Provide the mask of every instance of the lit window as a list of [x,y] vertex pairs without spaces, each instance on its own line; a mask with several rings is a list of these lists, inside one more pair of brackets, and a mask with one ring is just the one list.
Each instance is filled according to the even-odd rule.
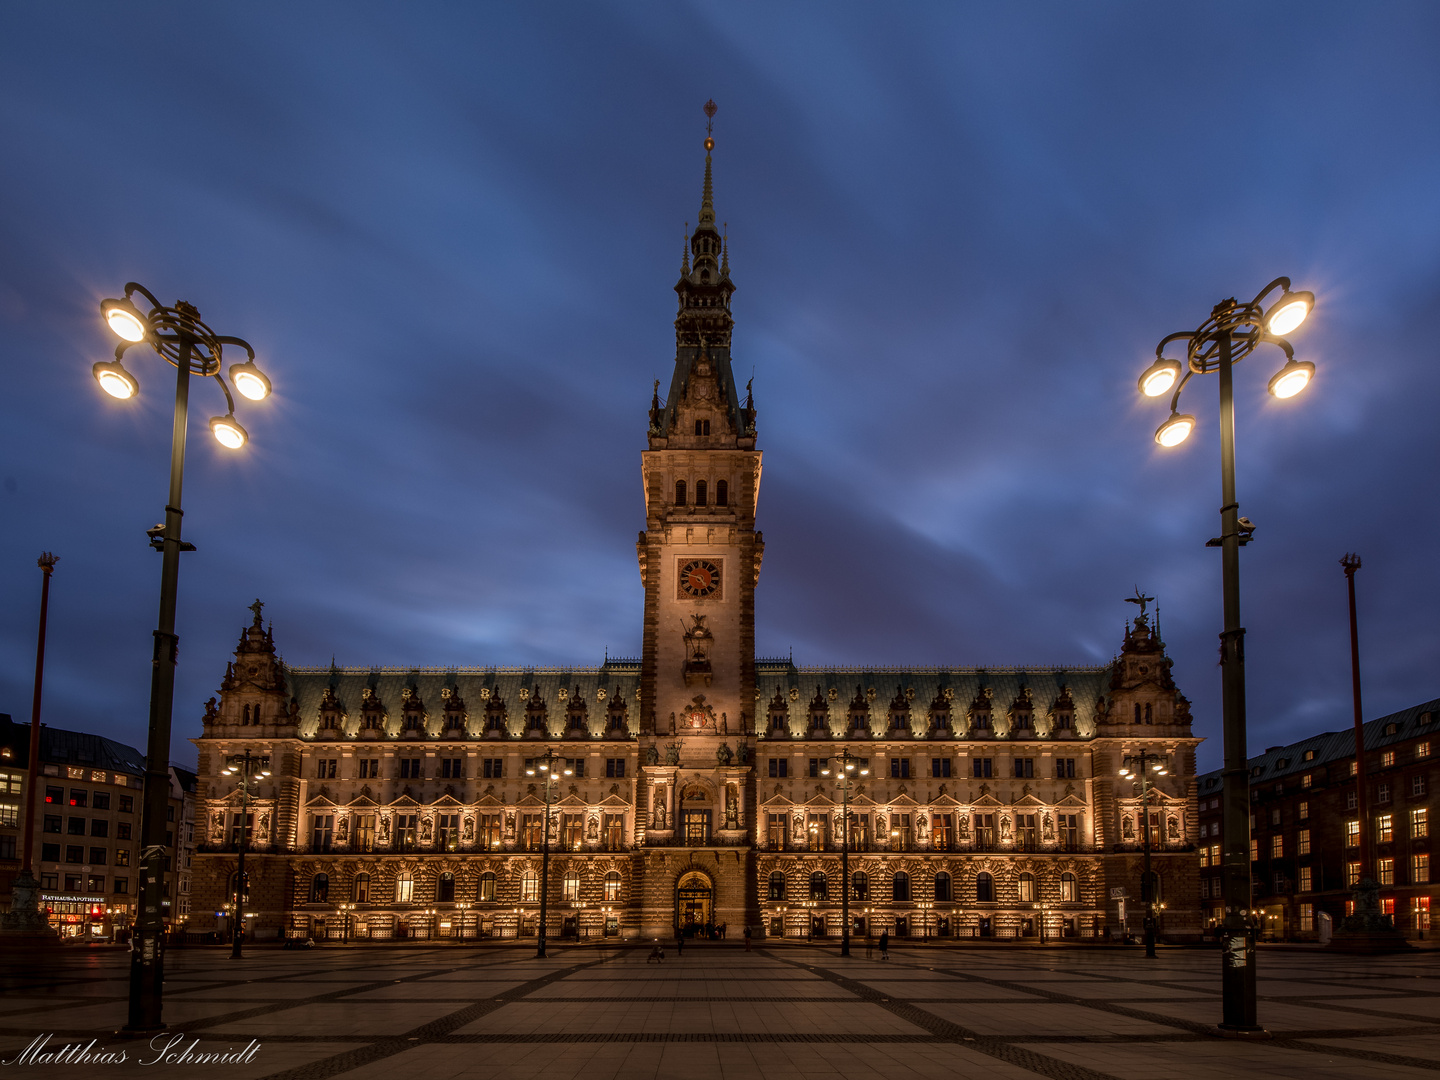
[[1258,850],[1258,839],[1252,838],[1250,842],[1250,860],[1252,863],[1257,862],[1259,857]]
[[1428,808],[1418,808],[1411,811],[1411,838],[1419,839],[1428,837]]
[[1034,902],[1036,898],[1034,876],[1028,873],[1022,873],[1019,877],[1018,885],[1019,891],[1018,898],[1020,902]]
[[604,883],[604,898],[606,902],[619,901],[622,881],[620,873],[616,871],[609,871],[606,876]]
[[1303,932],[1313,932],[1315,929],[1314,904],[1305,903],[1300,905],[1300,930]]
[[1299,892],[1308,892],[1313,891],[1312,883],[1312,868],[1308,866],[1303,866],[1299,868]]
[[523,874],[521,880],[521,902],[538,902],[539,897],[538,884],[538,878],[533,870],[526,870]]
[[1348,777],[1352,777],[1356,776],[1356,762],[1352,759],[1346,763],[1346,774]]
[[402,875],[396,880],[395,903],[411,903],[413,899],[413,878],[407,873]]
[[[1346,882],[1347,886],[1353,886],[1358,884],[1360,880],[1360,862],[1356,861],[1351,861],[1346,863]],[[1353,914],[1353,911],[1347,911],[1347,914]]]
[[1386,886],[1394,885],[1394,859],[1386,857],[1377,859],[1379,883]]
[[1066,872],[1061,875],[1060,884],[1060,901],[1065,902],[1073,902],[1077,900],[1077,879],[1073,873]]
[[1412,897],[1412,913],[1414,928],[1419,931],[1428,931],[1430,927],[1430,896]]
[[1271,858],[1282,858],[1284,854],[1283,835],[1277,834],[1272,837],[1271,854]]
[[1311,834],[1309,829],[1304,829],[1299,831],[1297,845],[1297,854],[1302,856],[1310,854],[1311,846]]
[[1303,821],[1308,820],[1309,814],[1309,805],[1308,801],[1299,801],[1297,808],[1297,819]]
[[1412,856],[1411,877],[1411,884],[1428,884],[1430,880],[1429,859],[1428,853],[1422,853]]
[[1353,820],[1345,822],[1345,835],[1346,847],[1355,847],[1359,846],[1359,824],[1358,820]]
[[1393,841],[1393,816],[1389,814],[1377,815],[1376,824],[1377,841],[1380,843],[1389,843]]
[[571,902],[578,901],[580,892],[580,874],[575,871],[570,871],[565,874],[562,884],[562,899]]
[[1381,760],[1381,768],[1389,768],[1394,766],[1396,756],[1393,750],[1382,751]]
[[477,898],[479,902],[494,902],[496,898],[496,877],[494,872],[486,871],[480,877],[477,892]]
[[1431,745],[1428,741],[1416,744],[1414,752],[1416,759],[1429,758],[1431,750]]
[[1313,774],[1307,773],[1301,777],[1301,785],[1303,789],[1308,789],[1312,786],[1313,780]]

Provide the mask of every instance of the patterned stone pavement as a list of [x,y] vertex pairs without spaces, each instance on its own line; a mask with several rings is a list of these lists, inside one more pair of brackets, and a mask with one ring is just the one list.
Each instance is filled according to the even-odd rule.
[[[732,946],[693,946],[654,965],[643,948],[560,947],[544,962],[524,948],[339,947],[302,951],[256,949],[236,963],[223,950],[181,950],[170,954],[165,1016],[173,1032],[151,1045],[114,1037],[126,1014],[127,954],[118,950],[61,950],[47,957],[0,956],[0,1079],[211,1075],[243,1080],[385,1080],[629,1078],[755,1078],[876,1080],[967,1077],[1148,1080],[1163,1077],[1420,1078],[1440,1073],[1440,972],[1434,951],[1389,958],[1352,958],[1301,948],[1263,949],[1260,958],[1261,1020],[1274,1037],[1264,1041],[1221,1040],[1209,1032],[1219,1013],[1219,964],[1213,950],[1166,950],[1149,963],[1136,951],[1074,948],[896,948],[884,962],[857,943],[853,958],[795,943],[747,952]],[[18,1055],[47,1035],[44,1053],[79,1043],[93,1055],[126,1053],[123,1064],[15,1063]],[[156,1059],[167,1042],[170,1055],[239,1052],[245,1060],[220,1064]]]

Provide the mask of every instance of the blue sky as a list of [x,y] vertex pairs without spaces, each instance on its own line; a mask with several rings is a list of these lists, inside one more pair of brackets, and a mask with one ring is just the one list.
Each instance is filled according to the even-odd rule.
[[1137,399],[1134,381],[1164,334],[1197,326],[1221,298],[1249,296],[1281,273],[1318,295],[1314,317],[1292,340],[1319,373],[1308,393],[1281,404],[1264,392],[1280,356],[1259,354],[1236,368],[1240,503],[1259,528],[1241,562],[1252,750],[1350,722],[1343,553],[1358,550],[1367,717],[1437,697],[1436,496],[1440,227],[1440,10],[1429,4],[924,4],[170,5],[37,5],[9,11],[0,53],[0,342],[7,380],[0,431],[0,710],[28,719],[42,549],[62,556],[54,578],[44,720],[143,745],[160,562],[142,535],[163,514],[171,375],[153,356],[133,364],[143,395],[122,407],[97,391],[89,367],[114,349],[96,305],[132,279],[253,343],[277,393],[240,413],[253,441],[238,456],[214,445],[202,424],[224,406],[212,387],[194,393],[182,572],[174,755],[181,761],[257,595],[291,664],[588,664],[640,651],[641,594],[632,541],[644,518],[638,468],[652,379],[668,380],[682,232],[699,210],[705,99],[716,99],[716,214],[730,227],[736,374],[755,375],[767,554],[757,601],[757,651],[807,664],[1083,664],[1111,659],[1136,585],[1157,596],[1178,683],[1195,704],[1203,768],[1219,765],[1219,557],[1202,542],[1219,531],[1215,379],[1193,380],[1183,400],[1201,427],[1182,449],[1161,452],[1151,440],[1165,405]]

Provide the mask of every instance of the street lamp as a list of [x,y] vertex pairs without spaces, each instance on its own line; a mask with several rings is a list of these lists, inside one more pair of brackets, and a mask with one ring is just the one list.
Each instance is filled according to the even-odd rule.
[[[1234,414],[1232,365],[1267,342],[1283,350],[1287,362],[1268,385],[1271,395],[1288,399],[1305,388],[1315,371],[1310,362],[1296,362],[1291,347],[1282,336],[1301,325],[1315,305],[1313,293],[1291,290],[1289,278],[1281,277],[1270,283],[1250,302],[1222,301],[1196,330],[1167,335],[1156,348],[1157,362],[1141,376],[1140,391],[1151,398],[1161,396],[1174,384],[1169,417],[1154,436],[1162,446],[1179,445],[1195,427],[1195,418],[1178,412],[1180,391],[1193,374],[1219,374],[1222,508],[1222,535],[1206,545],[1222,548],[1224,626],[1221,651],[1225,805],[1222,886],[1226,914],[1222,935],[1222,1029],[1238,1033],[1258,1033],[1254,935],[1243,913],[1250,907],[1249,808],[1244,681],[1243,638],[1239,606],[1239,547],[1250,539],[1254,526],[1238,515],[1234,471]],[[1186,371],[1180,376],[1180,363],[1174,360],[1169,381],[1157,370],[1167,344],[1186,341]],[[1278,288],[1282,295],[1266,308],[1264,303]]]
[[527,776],[534,776],[538,772],[544,775],[545,787],[545,803],[542,848],[542,871],[540,887],[540,904],[537,959],[546,959],[548,892],[548,868],[550,853],[550,811],[553,783],[557,774],[572,775],[573,770],[569,767],[558,768],[553,748],[547,747],[543,757],[534,759],[534,764],[526,769]]
[[1168,775],[1168,770],[1155,754],[1142,748],[1136,755],[1125,757],[1119,776],[1138,780],[1141,787],[1143,864],[1142,877],[1142,901],[1145,906],[1144,926],[1143,930],[1146,958],[1156,958],[1156,933],[1154,877],[1151,868],[1151,841],[1148,796],[1151,785],[1151,773],[1161,776]]
[[[850,956],[850,940],[851,926],[849,912],[849,896],[851,885],[848,863],[850,823],[848,809],[852,784],[858,776],[868,775],[869,769],[852,756],[847,748],[836,758],[839,764],[835,771],[842,790],[842,879],[841,887],[842,907],[842,934],[840,955],[846,957]],[[823,775],[830,776],[832,770],[828,767],[822,770]]]
[[[163,554],[159,618],[154,644],[143,807],[139,900],[130,971],[128,1031],[153,1031],[163,1028],[163,865],[169,789],[168,767],[178,637],[174,633],[180,553],[195,548],[181,540],[182,496],[190,376],[214,377],[227,399],[227,413],[209,421],[213,435],[227,448],[239,449],[249,438],[234,416],[234,399],[221,372],[225,345],[245,350],[247,363],[232,366],[231,377],[243,395],[257,401],[268,394],[269,382],[254,367],[254,350],[243,339],[217,334],[201,320],[199,310],[182,300],[168,308],[138,283],[126,283],[124,298],[101,301],[101,316],[120,340],[114,360],[95,363],[92,374],[106,394],[121,400],[134,399],[140,392],[139,380],[123,366],[124,353],[134,345],[145,343],[176,368],[169,490],[164,523],[148,531],[151,545]],[[148,313],[135,304],[137,293],[149,303]]]
[[251,785],[255,780],[267,778],[271,775],[270,770],[262,766],[268,763],[268,758],[255,762],[252,769],[251,751],[247,748],[241,761],[222,769],[222,775],[239,777],[238,782],[242,796],[240,820],[240,840],[235,895],[235,917],[232,927],[232,944],[231,959],[242,959],[242,932],[244,914],[243,899],[246,892],[244,861],[249,831],[249,820],[248,807]]

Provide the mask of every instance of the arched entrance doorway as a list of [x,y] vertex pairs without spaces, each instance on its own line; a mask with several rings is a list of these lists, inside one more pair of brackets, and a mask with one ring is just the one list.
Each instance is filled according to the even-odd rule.
[[708,876],[698,871],[691,871],[681,876],[676,888],[676,925],[682,934],[690,936],[707,932],[713,921],[713,885]]

